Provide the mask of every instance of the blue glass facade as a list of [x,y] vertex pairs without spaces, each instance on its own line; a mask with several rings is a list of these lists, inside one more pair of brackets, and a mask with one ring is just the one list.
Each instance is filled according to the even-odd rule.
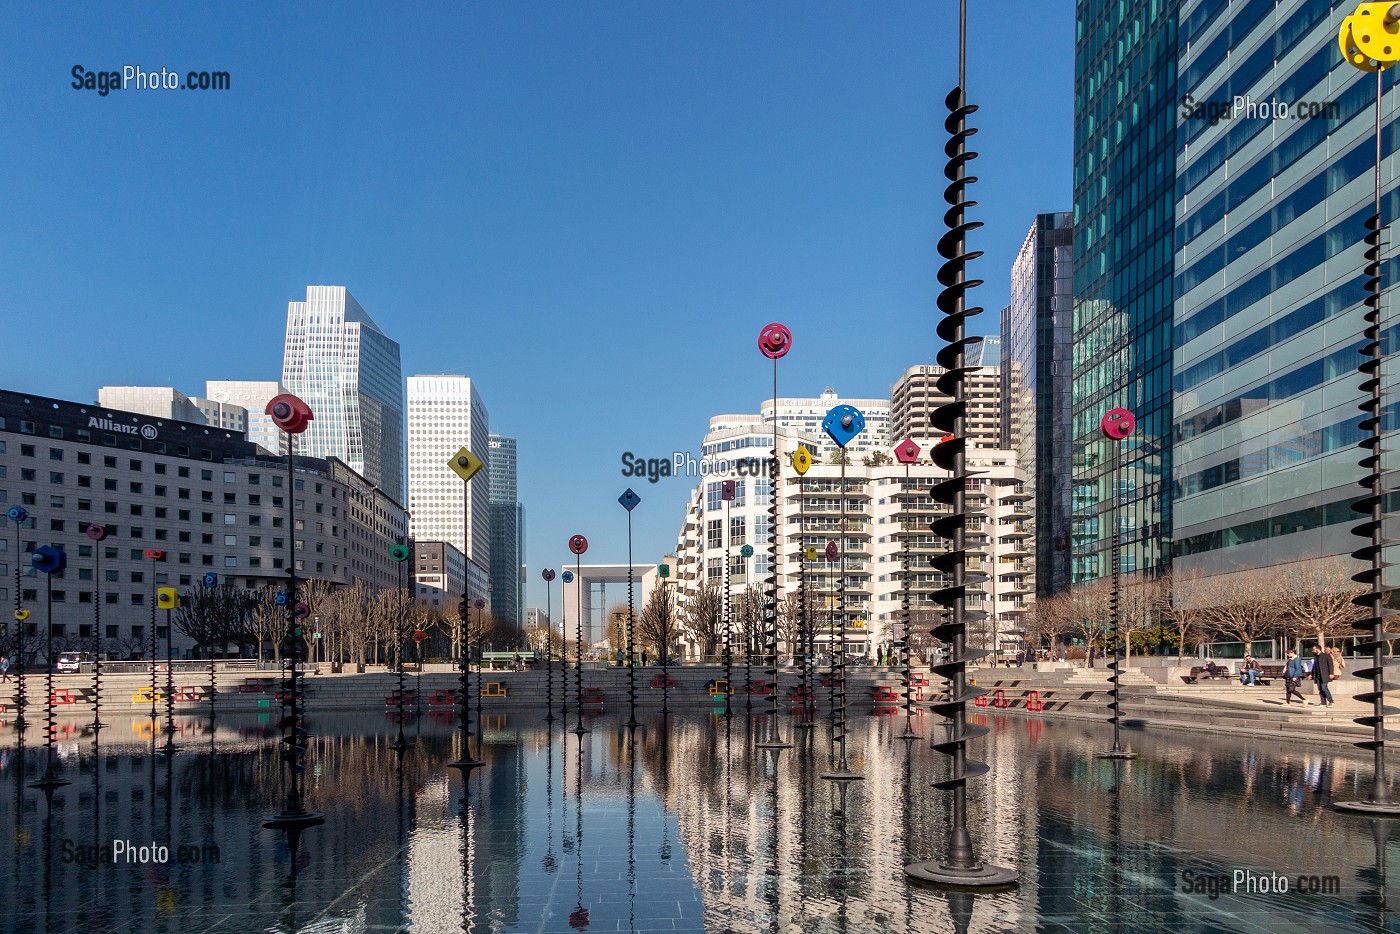
[[[1222,571],[1275,566],[1355,549],[1350,503],[1356,496],[1361,311],[1363,218],[1373,212],[1375,78],[1343,63],[1336,42],[1338,23],[1355,5],[1314,0],[1277,4],[1269,0],[1188,0],[1182,4],[1180,57],[1181,93],[1216,106],[1215,123],[1183,105],[1177,126],[1176,261],[1173,497],[1176,563],[1185,570]],[[1383,218],[1392,223],[1399,207],[1394,186],[1393,95],[1386,95]],[[1393,284],[1397,268],[1391,262],[1384,281]]]
[[[1178,2],[1168,0],[1078,0],[1076,21],[1074,197],[1074,259],[1071,574],[1076,583],[1107,576],[1114,506],[1123,531],[1122,568],[1126,571],[1156,569],[1169,560],[1173,518],[1171,495],[1173,232],[1176,156]],[[1135,412],[1139,429],[1123,448],[1116,501],[1113,488],[1114,449],[1100,437],[1099,422],[1106,410],[1121,406]]]

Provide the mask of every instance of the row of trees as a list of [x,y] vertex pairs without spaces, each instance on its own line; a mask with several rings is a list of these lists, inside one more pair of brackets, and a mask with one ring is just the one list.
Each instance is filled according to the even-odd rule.
[[[1288,640],[1316,640],[1322,643],[1349,636],[1362,611],[1351,602],[1362,590],[1351,579],[1353,565],[1343,559],[1304,561],[1297,565],[1217,575],[1171,571],[1154,578],[1124,578],[1120,585],[1120,610],[1129,651],[1175,650],[1180,660],[1206,642],[1225,640],[1249,643],[1276,637]],[[1032,645],[1054,647],[1071,638],[1101,649],[1108,646],[1110,581],[1103,579],[1055,597],[1040,598],[1022,623]]]
[[[432,611],[413,602],[411,595],[398,588],[376,588],[359,581],[338,589],[328,581],[313,579],[299,583],[297,599],[310,607],[302,627],[306,658],[357,664],[397,664],[401,652],[414,653],[420,648],[426,657],[460,656],[463,625],[458,615]],[[195,654],[200,657],[254,654],[280,662],[287,619],[286,608],[276,605],[277,588],[247,589],[222,584],[210,589],[201,583],[181,595],[180,605],[172,614],[172,626],[196,643]],[[527,635],[512,623],[473,609],[466,633],[470,639],[480,638],[487,649],[527,648]],[[417,629],[427,636],[420,647],[408,638]]]

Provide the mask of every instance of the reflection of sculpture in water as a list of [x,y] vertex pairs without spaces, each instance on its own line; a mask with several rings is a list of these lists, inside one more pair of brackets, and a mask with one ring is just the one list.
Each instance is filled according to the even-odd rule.
[[553,767],[554,755],[553,720],[552,714],[547,720],[547,729],[546,792],[547,840],[546,852],[541,865],[548,874],[557,871],[557,860],[553,850],[554,837],[553,832],[553,806],[554,774]]
[[[569,926],[576,929],[585,929],[589,923],[589,913],[583,902],[583,824],[582,789],[583,755],[582,734],[577,744],[576,783],[576,801],[575,852],[577,869],[576,878],[576,891],[577,897],[576,906],[569,916]],[[582,724],[582,712],[580,706],[579,715],[581,728]]]

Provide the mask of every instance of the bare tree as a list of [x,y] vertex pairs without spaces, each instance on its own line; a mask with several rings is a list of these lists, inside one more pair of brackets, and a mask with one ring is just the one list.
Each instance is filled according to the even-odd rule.
[[231,642],[240,646],[251,640],[251,621],[257,596],[253,593],[233,586],[226,582],[209,588],[201,580],[192,590],[182,594],[179,603],[172,616],[172,624],[174,628],[195,642],[197,654],[209,658],[216,650],[223,652]]
[[796,589],[788,591],[779,605],[778,622],[778,638],[789,654],[795,654],[802,635],[801,629],[800,596]]
[[270,586],[256,591],[249,613],[248,622],[252,636],[256,640],[259,660],[264,657],[264,644],[270,642],[272,646],[274,660],[280,665],[282,639],[286,630],[286,608],[277,604],[278,588]]
[[1086,644],[1085,668],[1089,666],[1090,650],[1101,651],[1104,638],[1111,629],[1111,621],[1109,617],[1109,600],[1112,584],[1106,579],[1099,579],[1073,587],[1069,593],[1069,629],[1081,636]]
[[722,637],[722,622],[723,600],[721,589],[714,581],[705,581],[692,595],[681,616],[679,630],[699,647],[701,656],[709,659],[717,654]]
[[1172,569],[1162,574],[1155,594],[1157,615],[1174,629],[1178,652],[1177,660],[1179,664],[1183,661],[1187,647],[1198,646],[1204,637],[1201,603],[1205,596],[1203,592],[1203,576],[1198,572]]
[[1207,626],[1244,644],[1244,651],[1248,652],[1252,643],[1268,636],[1281,619],[1279,597],[1283,582],[1278,571],[1273,568],[1216,575],[1201,581],[1199,588],[1201,618]]
[[1066,595],[1062,594],[1050,597],[1038,598],[1032,606],[1030,611],[1022,617],[1022,625],[1031,644],[1037,647],[1048,647],[1053,652],[1060,639],[1072,628],[1070,598]]
[[658,587],[649,595],[638,624],[638,633],[643,644],[653,647],[658,653],[658,657],[668,657],[673,654],[674,645],[680,630],[676,609],[674,595],[668,587]]
[[1364,615],[1363,610],[1351,601],[1365,590],[1350,577],[1360,567],[1358,563],[1341,558],[1321,559],[1315,558],[1298,563],[1286,573],[1286,584],[1280,596],[1281,623],[1289,639],[1315,638],[1325,648],[1329,637],[1336,638],[1350,634],[1353,623]]

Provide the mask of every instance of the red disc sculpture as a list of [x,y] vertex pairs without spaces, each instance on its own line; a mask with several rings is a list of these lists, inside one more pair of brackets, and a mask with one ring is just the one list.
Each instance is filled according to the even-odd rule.
[[587,551],[588,547],[588,541],[582,534],[575,534],[569,540],[569,548],[572,553],[576,555],[581,555]]
[[783,324],[775,322],[767,325],[761,330],[758,341],[759,350],[767,357],[771,359],[777,359],[783,356],[790,350],[792,342],[792,335],[789,329]]
[[1123,408],[1113,408],[1101,419],[1101,432],[1107,439],[1122,441],[1133,433],[1136,424],[1134,415],[1128,410]]

